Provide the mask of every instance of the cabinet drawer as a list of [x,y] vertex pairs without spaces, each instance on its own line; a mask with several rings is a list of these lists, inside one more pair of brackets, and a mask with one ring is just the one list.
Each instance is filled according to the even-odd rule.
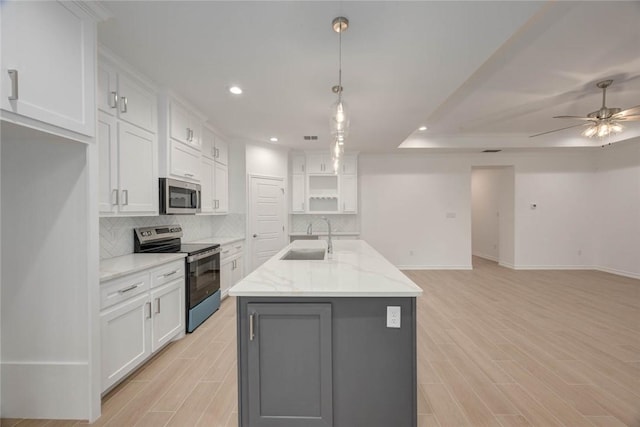
[[222,246],[220,255],[222,263],[224,260],[235,256],[243,253],[243,242],[238,242]]
[[184,279],[185,271],[185,263],[183,259],[155,268],[151,272],[151,289],[165,284],[180,278]]
[[131,275],[101,284],[100,289],[100,308],[101,310],[140,294],[149,290],[149,276],[148,272],[145,272]]

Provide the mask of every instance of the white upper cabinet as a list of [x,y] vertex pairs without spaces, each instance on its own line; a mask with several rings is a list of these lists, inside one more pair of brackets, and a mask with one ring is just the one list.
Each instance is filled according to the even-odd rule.
[[293,154],[292,157],[292,174],[296,175],[297,174],[304,174],[305,172],[305,158],[304,154]]
[[228,165],[228,143],[218,137],[216,137],[215,142],[215,161],[224,165]]
[[169,111],[170,137],[175,140],[190,146],[201,151],[202,141],[202,119],[187,107],[174,99],[169,100]]
[[157,97],[152,84],[137,74],[124,63],[106,50],[102,50],[99,57],[98,72],[98,124],[97,141],[100,149],[99,208],[100,216],[149,216],[158,214],[158,186]]
[[328,154],[320,153],[309,153],[306,157],[306,173],[311,174],[333,174],[334,172],[331,160]]
[[201,210],[200,214],[214,214],[215,198],[215,164],[214,160],[203,155],[201,158]]
[[228,177],[228,170],[227,166],[217,162],[215,162],[215,169],[214,173],[215,177],[215,201],[214,212],[220,214],[224,214],[228,213],[229,207]]
[[353,154],[345,154],[342,163],[341,170],[342,174],[353,175],[357,175],[357,155]]
[[216,138],[214,132],[205,125],[202,129],[202,141],[201,148],[202,156],[211,159],[215,159],[216,155],[215,144],[215,140]]
[[342,213],[348,214],[353,214],[357,213],[357,205],[358,207],[357,198],[357,175],[343,175],[341,178],[341,193],[342,209]]
[[135,78],[120,70],[107,58],[101,55],[99,59],[98,72],[98,97],[97,101],[98,109],[108,114],[116,116],[120,119],[154,133],[157,133],[157,97],[152,87],[147,87]]
[[291,196],[291,213],[305,213],[305,175],[297,174],[292,175]]
[[55,2],[3,1],[0,7],[1,55],[1,99],[2,119],[85,142],[95,135],[95,91],[96,29],[95,20],[73,2]]

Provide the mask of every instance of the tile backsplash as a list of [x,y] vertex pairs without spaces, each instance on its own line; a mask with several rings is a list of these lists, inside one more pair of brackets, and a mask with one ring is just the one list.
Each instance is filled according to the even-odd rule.
[[104,259],[133,253],[133,229],[138,227],[181,224],[184,235],[182,239],[186,242],[216,236],[232,237],[245,235],[245,214],[230,214],[222,216],[168,215],[149,217],[106,217],[100,218],[100,258]]
[[[327,225],[325,221],[321,219],[324,215],[315,215],[298,214],[294,215],[290,215],[290,232],[306,232],[308,224],[311,223],[314,232],[326,232],[327,228]],[[331,214],[326,216],[331,222],[333,232],[354,232],[359,233],[360,229],[358,215],[339,215]]]

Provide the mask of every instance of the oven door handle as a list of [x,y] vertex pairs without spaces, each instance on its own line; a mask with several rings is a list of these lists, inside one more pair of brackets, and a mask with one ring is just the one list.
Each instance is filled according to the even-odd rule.
[[201,254],[198,254],[187,257],[186,261],[189,263],[213,256],[220,253],[220,248],[216,248],[216,249],[211,250]]

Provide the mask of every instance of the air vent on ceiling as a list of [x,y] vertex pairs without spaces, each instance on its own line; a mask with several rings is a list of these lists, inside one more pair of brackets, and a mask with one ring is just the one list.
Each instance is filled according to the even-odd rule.
[[500,152],[503,150],[497,149],[488,149],[481,151],[484,153],[495,153]]
[[306,135],[303,137],[305,141],[316,141],[318,140],[318,136],[316,135]]

